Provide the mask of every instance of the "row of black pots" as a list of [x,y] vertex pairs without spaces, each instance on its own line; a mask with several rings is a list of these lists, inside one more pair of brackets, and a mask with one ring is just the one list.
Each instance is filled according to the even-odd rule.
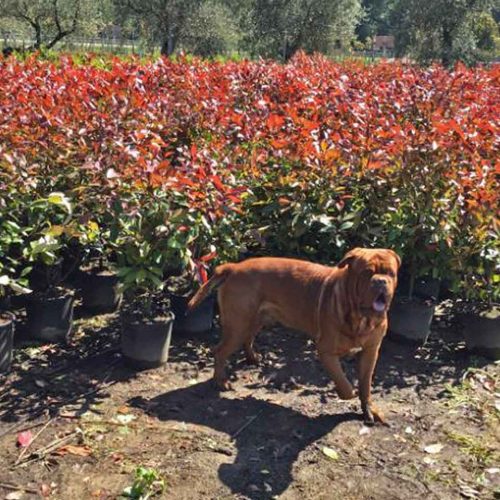
[[212,327],[215,305],[215,297],[211,296],[206,300],[192,313],[187,313],[188,296],[173,294],[170,298],[172,311],[165,318],[147,323],[131,321],[124,316],[122,323],[122,334],[121,339],[122,353],[127,364],[138,369],[153,368],[161,366],[167,362],[172,334],[196,335],[209,331]]
[[[122,348],[124,356],[128,363],[138,368],[160,366],[167,361],[172,330],[177,334],[195,335],[211,330],[214,313],[215,299],[211,297],[192,313],[187,314],[188,297],[172,295],[171,300],[173,312],[160,321],[148,323],[136,323],[126,320],[122,322]],[[52,343],[67,342],[72,329],[75,293],[69,292],[53,297],[36,294],[24,298],[27,316],[27,334],[31,339]],[[85,310],[94,314],[115,312],[119,306],[121,301],[117,277],[108,273],[83,274],[78,278],[81,285],[82,306]],[[15,317],[10,313],[0,316],[0,372],[9,370],[12,359]]]
[[[427,340],[431,330],[431,326],[436,307],[435,303],[431,300],[415,299],[411,301],[407,300],[402,300],[396,297],[389,312],[389,336],[396,340],[401,340],[416,344],[424,344]],[[467,348],[470,351],[495,360],[500,359],[500,306],[493,306],[482,312],[471,312],[459,314],[457,318],[464,336]]]
[[0,313],[0,373],[9,370],[12,362],[12,358],[14,337],[15,318],[13,314],[8,312]]

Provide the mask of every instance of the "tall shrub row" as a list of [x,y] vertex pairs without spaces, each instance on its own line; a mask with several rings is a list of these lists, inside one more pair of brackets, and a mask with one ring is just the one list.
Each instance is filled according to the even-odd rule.
[[[402,255],[406,271],[449,279],[465,293],[481,299],[498,297],[499,281],[498,185],[499,165],[500,67],[468,69],[459,65],[451,72],[437,66],[424,68],[396,63],[368,65],[352,62],[337,64],[323,57],[298,54],[287,66],[265,61],[213,62],[187,58],[149,62],[89,57],[83,61],[64,56],[55,62],[30,58],[23,62],[12,59],[0,61],[0,266],[18,280],[41,239],[49,237],[65,251],[103,252],[112,260],[118,257],[123,240],[153,243],[165,258],[163,266],[196,268],[203,279],[208,265],[236,257],[244,248],[257,254],[293,255],[332,264],[352,245],[393,247]],[[155,227],[146,234],[138,220],[155,210]],[[64,209],[65,199],[71,203],[71,218]]]

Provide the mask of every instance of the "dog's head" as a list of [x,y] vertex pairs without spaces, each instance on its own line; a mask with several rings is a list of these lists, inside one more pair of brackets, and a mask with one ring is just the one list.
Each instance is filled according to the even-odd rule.
[[373,249],[355,248],[347,253],[338,265],[339,269],[348,267],[348,292],[356,306],[365,314],[383,315],[387,312],[393,298],[397,284],[397,276],[401,261],[400,257],[392,250],[386,249]]

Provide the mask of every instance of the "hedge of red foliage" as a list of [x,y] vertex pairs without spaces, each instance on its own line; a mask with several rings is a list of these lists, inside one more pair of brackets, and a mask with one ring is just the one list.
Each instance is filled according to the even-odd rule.
[[[395,63],[368,65],[357,63],[336,64],[323,57],[299,55],[286,65],[270,62],[210,62],[186,58],[145,63],[138,60],[100,59],[90,56],[83,64],[65,56],[55,63],[31,58],[22,63],[12,59],[0,61],[0,168],[4,174],[0,182],[36,191],[64,191],[91,208],[103,193],[116,193],[117,186],[141,189],[165,188],[186,197],[191,208],[203,211],[212,223],[228,212],[243,224],[239,238],[246,239],[244,229],[255,229],[275,251],[312,255],[324,260],[337,257],[350,244],[395,245],[407,258],[416,246],[431,259],[437,247],[458,267],[464,267],[464,254],[480,267],[474,256],[493,249],[496,238],[499,192],[497,181],[499,166],[500,67],[468,69],[459,65],[452,73],[440,67],[422,68]],[[414,228],[405,233],[403,226]]]

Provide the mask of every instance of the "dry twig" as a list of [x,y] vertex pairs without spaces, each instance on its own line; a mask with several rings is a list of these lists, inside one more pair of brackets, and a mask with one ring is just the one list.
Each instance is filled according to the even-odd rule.
[[54,420],[53,418],[49,418],[48,420],[43,426],[37,433],[25,448],[22,449],[15,463],[14,462],[14,466],[18,465],[26,454],[28,450],[33,443],[49,425]]

